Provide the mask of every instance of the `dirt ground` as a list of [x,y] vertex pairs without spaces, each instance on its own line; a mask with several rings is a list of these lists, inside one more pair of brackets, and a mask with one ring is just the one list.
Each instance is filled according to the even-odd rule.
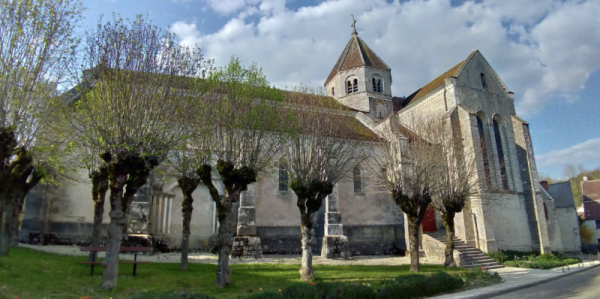
[[[320,265],[401,265],[410,264],[410,257],[384,256],[355,256],[348,260],[340,259],[326,259],[319,256],[313,256],[313,264]],[[232,258],[230,264],[269,263],[300,264],[301,260],[301,255],[266,255],[262,258]],[[20,247],[32,249],[50,253],[74,256],[88,256],[89,252],[81,252],[78,246],[69,246],[51,245],[43,246],[39,245],[19,244]],[[138,254],[138,261],[146,261],[156,263],[180,263],[180,252],[174,252],[172,253],[142,254]],[[203,253],[190,253],[188,259],[190,263],[194,263],[217,264],[218,256],[214,254],[201,252]],[[121,253],[120,258],[126,260],[133,260],[134,254],[125,254]],[[429,264],[427,257],[419,259],[422,264]],[[104,253],[99,253],[97,257],[104,258]]]

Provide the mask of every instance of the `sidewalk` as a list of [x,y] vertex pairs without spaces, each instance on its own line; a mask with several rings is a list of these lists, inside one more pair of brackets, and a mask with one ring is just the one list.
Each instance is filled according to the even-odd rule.
[[448,299],[467,298],[471,299],[488,298],[548,282],[585,270],[600,266],[600,262],[596,261],[586,261],[581,269],[577,264],[569,266],[570,271],[566,269],[564,271],[560,268],[556,268],[548,270],[527,269],[519,268],[504,268],[489,270],[493,272],[498,272],[503,279],[502,283],[486,287],[466,291],[462,292],[433,297],[431,299]]

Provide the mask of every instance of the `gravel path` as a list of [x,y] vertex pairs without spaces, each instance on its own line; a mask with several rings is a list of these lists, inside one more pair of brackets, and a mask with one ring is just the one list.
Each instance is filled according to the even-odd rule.
[[[382,256],[358,256],[354,257],[350,260],[336,259],[326,259],[319,256],[313,256],[313,264],[320,265],[403,265],[410,264],[410,257]],[[232,258],[230,264],[272,263],[291,264],[301,264],[301,255],[266,255],[262,258],[242,258]],[[89,253],[80,251],[78,246],[69,246],[51,245],[45,246],[25,244],[19,244],[20,247],[32,249],[50,253],[73,256],[88,256]],[[156,263],[180,263],[180,253],[159,253],[151,255],[138,254],[138,261],[146,261]],[[188,259],[190,263],[194,263],[217,264],[218,256],[214,254],[201,252],[203,253],[190,253]],[[133,254],[125,254],[121,253],[120,258],[124,260],[133,260]],[[421,257],[420,264],[427,264],[429,259]],[[99,253],[98,258],[104,258],[104,253]]]

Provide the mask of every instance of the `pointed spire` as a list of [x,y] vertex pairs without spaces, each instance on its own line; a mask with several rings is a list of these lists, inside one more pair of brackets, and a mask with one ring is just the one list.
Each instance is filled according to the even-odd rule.
[[354,17],[352,25],[353,29],[352,35],[349,41],[325,82],[325,85],[340,71],[366,66],[389,71],[392,69],[376,54],[374,52],[358,35],[355,29],[355,21]]

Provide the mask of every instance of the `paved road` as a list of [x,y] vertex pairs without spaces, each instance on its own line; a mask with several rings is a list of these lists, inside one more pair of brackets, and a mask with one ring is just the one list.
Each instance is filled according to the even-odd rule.
[[551,298],[556,299],[568,298],[577,299],[596,299],[600,298],[600,266],[592,269],[588,270],[559,279],[543,284],[498,296],[492,298],[499,299],[512,299],[516,298],[523,299]]

